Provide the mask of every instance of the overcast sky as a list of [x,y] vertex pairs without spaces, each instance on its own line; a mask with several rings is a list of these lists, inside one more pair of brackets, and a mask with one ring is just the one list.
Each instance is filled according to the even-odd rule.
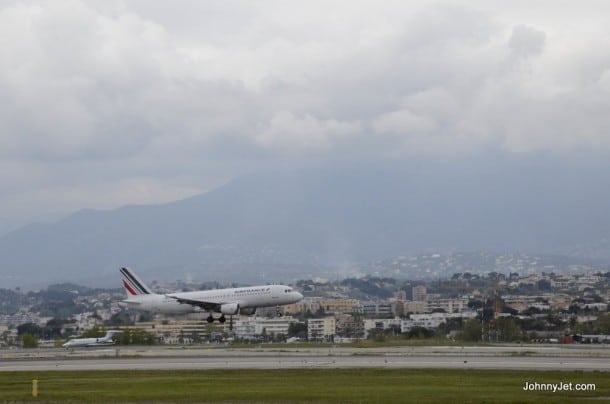
[[139,1],[0,1],[0,234],[32,221],[56,219],[82,208],[111,208],[133,203],[160,203],[206,191],[251,170],[333,161],[392,159],[499,151],[505,153],[547,152],[565,154],[610,151],[610,4],[606,1],[369,1]]

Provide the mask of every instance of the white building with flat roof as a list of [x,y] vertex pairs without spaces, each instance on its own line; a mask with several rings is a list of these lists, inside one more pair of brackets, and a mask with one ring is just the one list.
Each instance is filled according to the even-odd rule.
[[477,313],[473,311],[466,311],[468,312],[454,313],[444,313],[414,314],[410,315],[409,319],[402,320],[401,325],[401,332],[407,332],[416,327],[421,327],[429,329],[434,329],[439,327],[443,323],[447,322],[448,319],[455,318],[469,319],[476,318]]
[[316,341],[320,342],[327,341],[332,341],[336,333],[336,321],[335,317],[326,317],[322,318],[312,318],[307,320],[308,338],[309,341]]
[[282,317],[243,317],[236,321],[233,328],[233,331],[236,337],[248,339],[249,338],[258,337],[264,334],[267,335],[287,335],[290,324],[298,321],[291,316],[284,316]]

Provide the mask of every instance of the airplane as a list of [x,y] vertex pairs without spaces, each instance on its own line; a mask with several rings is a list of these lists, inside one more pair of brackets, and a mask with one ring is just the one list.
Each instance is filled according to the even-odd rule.
[[277,306],[295,303],[303,299],[303,295],[292,288],[284,285],[266,285],[246,287],[160,294],[153,293],[129,268],[123,267],[120,270],[122,277],[123,286],[127,294],[128,298],[122,301],[127,307],[143,311],[167,314],[181,314],[203,312],[209,313],[206,319],[208,323],[214,322],[213,313],[220,313],[219,322],[223,324],[226,320],[225,314],[231,316],[239,314],[246,315],[254,315],[258,307],[266,307]]
[[109,330],[104,337],[94,338],[77,338],[71,339],[61,346],[65,348],[88,347],[105,346],[112,345],[116,342],[112,339],[113,335],[122,332],[119,330]]

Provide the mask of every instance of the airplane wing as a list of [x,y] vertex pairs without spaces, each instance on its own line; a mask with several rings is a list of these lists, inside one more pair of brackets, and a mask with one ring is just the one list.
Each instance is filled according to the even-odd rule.
[[185,304],[189,304],[193,306],[197,306],[207,311],[216,311],[216,312],[220,311],[221,303],[205,301],[185,298],[175,295],[170,295],[166,296],[172,298],[180,303]]

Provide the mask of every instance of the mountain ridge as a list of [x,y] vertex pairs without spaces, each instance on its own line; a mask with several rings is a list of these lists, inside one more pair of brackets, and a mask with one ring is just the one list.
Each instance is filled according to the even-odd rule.
[[[207,193],[168,203],[152,205],[130,205],[107,211],[81,210],[57,222],[25,226],[0,238],[0,279],[7,284],[24,284],[33,279],[39,281],[71,281],[79,278],[110,277],[122,264],[153,273],[178,275],[195,272],[212,279],[217,274],[244,278],[264,278],[267,266],[285,279],[295,278],[304,273],[324,272],[355,263],[362,263],[394,256],[431,251],[519,251],[570,255],[585,251],[593,257],[591,246],[610,236],[610,220],[605,212],[610,204],[610,181],[596,165],[575,175],[570,164],[510,160],[497,162],[483,170],[473,161],[470,165],[419,161],[405,166],[324,168],[273,173],[257,173],[239,178]],[[602,258],[608,258],[608,251],[601,251]]]

